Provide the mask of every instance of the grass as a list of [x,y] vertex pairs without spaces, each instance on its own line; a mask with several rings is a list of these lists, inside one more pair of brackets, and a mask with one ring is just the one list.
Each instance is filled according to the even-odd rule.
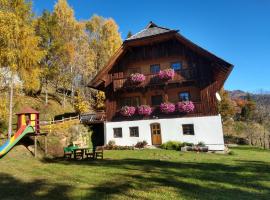
[[0,199],[117,199],[200,199],[204,200],[213,199],[243,199],[248,200],[269,199],[270,195],[270,151],[246,147],[233,148],[232,155],[193,153],[183,153],[175,151],[156,149],[158,150],[148,150],[106,151],[104,160],[92,161],[65,161],[60,159],[52,160],[36,160],[29,156],[14,153],[0,160]]

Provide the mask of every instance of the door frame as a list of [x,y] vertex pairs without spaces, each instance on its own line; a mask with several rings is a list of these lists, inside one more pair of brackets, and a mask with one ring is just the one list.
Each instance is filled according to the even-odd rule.
[[[161,145],[162,143],[162,137],[161,124],[157,122],[153,122],[155,123],[151,123],[150,125],[151,139],[152,145]],[[153,131],[153,125],[159,125],[159,129],[160,133],[159,136],[160,134],[160,144],[153,144],[153,134],[154,136]]]

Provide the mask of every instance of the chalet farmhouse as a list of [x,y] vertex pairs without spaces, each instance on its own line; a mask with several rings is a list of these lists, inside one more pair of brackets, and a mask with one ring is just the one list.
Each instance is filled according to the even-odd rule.
[[174,30],[158,26],[151,21],[147,27],[124,41],[121,47],[110,60],[107,66],[104,67],[90,83],[89,87],[104,91],[106,95],[106,119],[104,123],[104,143],[107,144],[111,139],[118,145],[135,145],[137,142],[145,140],[151,145],[159,145],[170,140],[174,141],[189,142],[196,144],[203,141],[211,150],[224,150],[224,144],[221,118],[218,113],[216,93],[220,90],[231,71],[234,66],[193,43]]

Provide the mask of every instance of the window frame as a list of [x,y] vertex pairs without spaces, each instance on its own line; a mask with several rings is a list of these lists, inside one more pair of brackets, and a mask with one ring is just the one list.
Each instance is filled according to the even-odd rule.
[[[151,98],[151,105],[154,106],[159,106],[163,101],[163,96],[161,95],[152,95]],[[158,96],[162,97],[161,98],[160,104],[153,104],[153,97],[157,97]]]
[[[178,94],[178,98],[180,102],[185,101],[191,101],[191,96],[190,92],[186,91],[182,91],[184,92],[179,92]],[[181,98],[181,94],[184,94],[182,93],[187,93],[188,95],[188,100],[182,100]]]
[[[194,124],[182,124],[182,127],[183,135],[189,135],[194,136],[195,134]],[[186,127],[189,126],[191,127]],[[188,130],[188,134],[187,132]]]
[[[113,137],[116,138],[123,138],[123,134],[122,127],[116,127],[118,128],[113,128]],[[121,136],[117,136],[116,134],[116,130],[121,130]]]
[[[161,69],[160,64],[153,64],[151,65],[150,66],[150,72],[151,74],[155,74],[159,73],[159,72]],[[154,67],[157,66],[159,67],[159,71],[155,72],[157,71],[153,72],[152,70],[152,67]]]
[[[119,105],[119,107],[126,106],[136,106],[134,107],[141,105],[141,97],[139,96],[134,96],[132,97],[124,97],[120,98]],[[135,98],[138,98],[138,105],[134,105],[133,103],[135,102]],[[127,99],[128,101],[131,103],[127,103]]]
[[[170,63],[170,68],[173,69],[174,69],[174,71],[179,71],[183,69],[183,63],[180,61],[175,61]],[[176,63],[179,63],[180,65],[180,69],[175,70],[175,69],[171,66]]]
[[[133,127],[129,127],[130,138],[131,137],[139,137],[139,127],[137,126],[131,126]],[[135,132],[132,132],[132,128],[134,131],[134,128],[137,132],[138,133],[133,135],[131,134]]]

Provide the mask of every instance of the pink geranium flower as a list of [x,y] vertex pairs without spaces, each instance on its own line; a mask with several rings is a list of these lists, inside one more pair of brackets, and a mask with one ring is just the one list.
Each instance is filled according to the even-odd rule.
[[123,106],[120,111],[121,115],[128,117],[129,117],[135,114],[136,108],[132,106]]
[[150,116],[152,113],[152,108],[150,106],[146,105],[140,105],[142,106],[138,106],[137,110],[139,115]]
[[189,113],[194,111],[195,107],[192,101],[184,101],[182,102],[178,102],[177,105],[178,111],[184,113]]
[[175,74],[173,69],[167,69],[160,71],[158,75],[158,77],[162,80],[169,80],[173,79],[174,75]]
[[172,103],[162,103],[160,106],[161,113],[162,112],[168,114],[169,113],[173,113],[175,110],[175,105]]
[[137,73],[132,74],[130,75],[130,79],[132,83],[143,83],[141,82],[145,81],[145,76],[143,74]]

